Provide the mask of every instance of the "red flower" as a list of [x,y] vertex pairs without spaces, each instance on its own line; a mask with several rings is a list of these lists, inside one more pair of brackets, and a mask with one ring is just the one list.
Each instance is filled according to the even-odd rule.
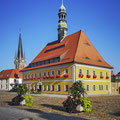
[[23,79],[26,80],[26,78]]
[[27,78],[28,81],[30,78]]
[[37,78],[38,77],[34,77],[35,81]]
[[84,75],[83,74],[79,74],[79,77],[82,78],[83,78]]
[[101,79],[103,79],[103,76],[100,76]]
[[60,78],[61,77],[58,73],[56,76],[56,78]]
[[108,75],[107,77],[106,75],[106,79],[109,79]]
[[30,79],[31,80],[33,80],[32,76]]
[[86,75],[87,79],[88,78],[92,77],[90,75]]
[[54,75],[49,76],[53,79],[54,79]]
[[41,79],[40,75],[38,78],[39,79]]
[[68,73],[64,74],[64,77],[68,78],[70,76],[67,74]]
[[43,76],[43,79],[47,78],[45,77],[47,76]]
[[49,79],[50,77],[51,76],[47,75],[46,78]]
[[95,75],[93,75],[93,79],[97,78],[97,76]]

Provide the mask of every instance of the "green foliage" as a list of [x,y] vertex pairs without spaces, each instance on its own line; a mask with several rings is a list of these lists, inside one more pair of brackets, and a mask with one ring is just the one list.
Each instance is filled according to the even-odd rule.
[[84,97],[85,92],[86,93],[82,83],[81,81],[76,81],[78,82],[73,83],[72,87],[70,89],[71,96],[72,96],[76,99],[80,99],[83,95]]
[[87,98],[84,97],[80,99],[81,103],[82,101],[83,103],[84,112],[91,112],[92,108],[91,101]]
[[18,84],[17,88],[17,92],[18,96],[21,96],[26,94],[28,90],[27,87],[27,85],[25,84]]
[[28,106],[32,106],[33,104],[33,97],[28,95],[25,95],[24,97],[25,101],[25,105]]

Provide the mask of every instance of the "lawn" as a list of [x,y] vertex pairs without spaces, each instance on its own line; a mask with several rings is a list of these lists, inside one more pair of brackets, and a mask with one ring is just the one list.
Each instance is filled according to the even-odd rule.
[[21,109],[30,109],[39,110],[44,112],[59,113],[57,114],[67,115],[71,115],[83,117],[90,118],[94,119],[93,118],[109,120],[120,120],[120,95],[116,96],[101,96],[89,97],[90,101],[91,100],[93,108],[91,113],[83,113],[85,112],[79,113],[74,113],[70,114],[66,112],[62,105],[62,102],[66,99],[64,98],[57,98],[42,96],[33,96],[34,103],[32,107],[20,106],[12,106],[9,104],[11,100],[14,96],[17,96],[14,94],[12,94],[8,92],[0,92],[0,106],[15,107],[17,107]]

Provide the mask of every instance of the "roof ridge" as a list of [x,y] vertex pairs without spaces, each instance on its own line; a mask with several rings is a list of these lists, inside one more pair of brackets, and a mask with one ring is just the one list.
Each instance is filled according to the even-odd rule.
[[78,47],[79,39],[80,41],[81,29],[79,32],[78,42],[77,40],[77,46],[75,52],[73,59],[74,62],[75,60],[76,52]]

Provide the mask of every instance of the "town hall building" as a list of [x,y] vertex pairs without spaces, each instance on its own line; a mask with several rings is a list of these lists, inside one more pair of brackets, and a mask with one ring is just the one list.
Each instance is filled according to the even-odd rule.
[[69,94],[69,89],[75,81],[82,81],[83,85],[86,90],[87,94],[111,94],[111,70],[113,67],[108,64],[101,56],[91,42],[86,35],[83,30],[81,30],[72,34],[67,36],[67,30],[68,32],[67,24],[66,15],[67,17],[66,9],[62,2],[62,4],[59,10],[58,17],[59,15],[58,32],[58,39],[59,40],[48,43],[43,49],[33,60],[29,65],[22,70],[23,82],[27,84],[28,88],[33,91],[37,91],[39,89],[42,93],[57,94]]

